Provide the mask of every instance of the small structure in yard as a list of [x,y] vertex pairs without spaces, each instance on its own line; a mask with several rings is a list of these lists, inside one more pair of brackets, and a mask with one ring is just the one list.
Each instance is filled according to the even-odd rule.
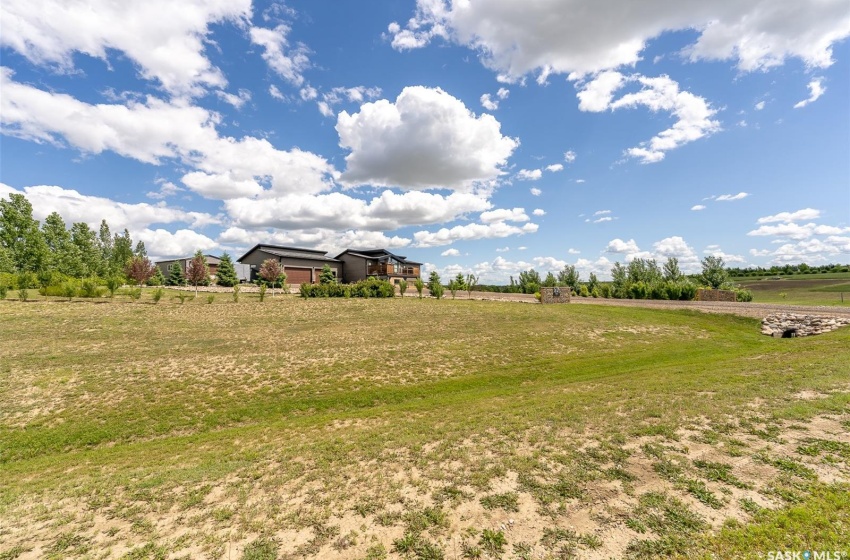
[[697,289],[696,301],[710,301],[733,302],[737,302],[736,294],[734,291],[730,290],[708,289]]
[[541,297],[540,302],[544,304],[557,303],[569,303],[571,295],[569,287],[540,287],[540,293]]
[[787,314],[773,314],[765,318],[762,322],[762,334],[778,338],[793,338],[817,335],[835,330],[842,326],[850,325],[850,318],[844,317],[837,317]]

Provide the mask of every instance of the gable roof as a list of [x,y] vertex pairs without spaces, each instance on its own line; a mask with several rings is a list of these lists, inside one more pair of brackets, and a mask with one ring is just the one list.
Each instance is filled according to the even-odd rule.
[[293,258],[322,261],[327,262],[341,262],[336,259],[326,256],[326,252],[322,250],[300,248],[265,244],[257,244],[236,261],[241,262],[255,251],[259,250],[272,255],[285,258]]

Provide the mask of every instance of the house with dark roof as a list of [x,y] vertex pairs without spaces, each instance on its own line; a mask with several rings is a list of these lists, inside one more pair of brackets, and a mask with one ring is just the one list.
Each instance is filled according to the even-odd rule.
[[[184,276],[186,275],[189,264],[195,256],[192,256],[176,259],[157,261],[154,264],[159,267],[164,277],[169,278],[171,267],[176,263],[179,265]],[[220,258],[212,255],[204,255],[209,272],[210,278],[214,281],[217,275],[218,267],[220,263]]]
[[326,256],[326,251],[264,244],[258,244],[237,260],[239,262],[250,267],[250,277],[252,281],[257,279],[260,267],[265,260],[270,259],[276,260],[281,264],[283,271],[287,276],[286,283],[293,285],[299,285],[303,283],[318,283],[322,268],[326,265],[330,267],[336,278],[343,279],[343,261]]
[[344,263],[343,272],[343,279],[345,283],[352,283],[370,277],[376,277],[397,284],[402,280],[412,280],[419,278],[421,263],[412,261],[403,256],[397,255],[385,249],[347,249],[334,258]]

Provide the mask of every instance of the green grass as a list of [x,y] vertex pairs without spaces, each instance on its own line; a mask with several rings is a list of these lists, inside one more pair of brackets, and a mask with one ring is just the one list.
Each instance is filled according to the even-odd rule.
[[757,303],[777,303],[803,305],[850,306],[850,273],[829,273],[825,274],[801,275],[784,277],[780,280],[764,279],[747,277],[732,280],[742,286],[751,290],[753,294],[753,301]]
[[[758,320],[694,312],[594,306],[552,306],[456,300],[303,300],[293,297],[243,298],[238,304],[223,296],[210,305],[198,299],[181,305],[166,297],[157,305],[142,301],[0,302],[0,521],[59,555],[98,555],[107,547],[124,547],[128,553],[223,556],[233,542],[249,557],[283,553],[327,558],[345,549],[360,558],[390,550],[422,559],[448,556],[448,544],[464,526],[454,512],[474,510],[486,518],[511,514],[530,502],[544,527],[563,523],[570,511],[602,501],[598,487],[608,480],[627,493],[638,478],[637,460],[647,460],[649,474],[669,483],[671,495],[651,494],[615,522],[644,529],[646,544],[634,543],[632,552],[677,550],[702,523],[688,504],[703,502],[713,508],[740,502],[717,494],[718,485],[742,491],[753,483],[736,478],[726,461],[669,459],[686,446],[680,431],[704,424],[713,442],[726,442],[751,432],[783,438],[780,426],[828,414],[849,418],[850,396],[846,391],[850,346],[848,329],[810,338],[783,340],[760,336]],[[776,492],[804,501],[786,507],[805,508],[818,485],[802,461],[830,457],[842,465],[847,459],[845,446],[814,436],[801,442],[795,456],[759,454],[764,465],[791,479],[779,481]],[[493,537],[479,548],[527,547],[494,527],[478,525]],[[598,548],[599,537],[589,533],[558,546]],[[0,546],[0,555],[22,554],[28,543],[11,540]],[[735,451],[751,456],[769,442],[757,437]],[[799,401],[792,395],[812,391],[825,398]],[[625,449],[636,437],[649,440],[640,447]],[[110,528],[96,533],[95,519]]]
[[840,557],[846,557],[850,551],[850,485],[844,484],[818,486],[803,503],[779,511],[761,510],[754,514],[752,522],[746,525],[735,523],[728,524],[719,533],[703,537],[691,552],[691,557],[706,558],[733,558],[750,559],[765,558],[768,551],[828,551],[842,553]]

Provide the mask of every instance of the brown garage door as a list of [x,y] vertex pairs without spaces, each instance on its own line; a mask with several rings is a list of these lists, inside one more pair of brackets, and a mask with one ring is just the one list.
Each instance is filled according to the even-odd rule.
[[309,268],[302,268],[286,267],[285,272],[287,276],[286,282],[290,284],[300,284],[305,283],[307,284],[312,283],[312,270]]

